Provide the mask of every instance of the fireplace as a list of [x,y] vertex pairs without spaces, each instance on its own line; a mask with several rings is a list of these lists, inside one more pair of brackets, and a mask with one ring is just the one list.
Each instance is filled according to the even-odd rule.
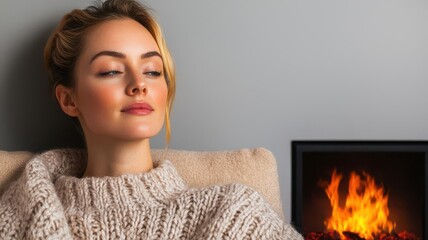
[[308,239],[407,239],[428,239],[427,203],[428,199],[428,179],[425,175],[428,171],[428,142],[422,141],[292,141],[292,221],[296,228]]

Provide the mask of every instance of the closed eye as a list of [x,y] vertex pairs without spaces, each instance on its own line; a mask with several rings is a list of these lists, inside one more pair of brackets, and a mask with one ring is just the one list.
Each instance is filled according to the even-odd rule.
[[144,72],[144,74],[150,76],[154,77],[158,77],[161,76],[162,72],[154,71],[147,71],[149,72]]
[[98,74],[98,75],[102,77],[113,76],[119,74],[123,73],[122,72],[117,70],[112,70],[110,71],[102,72]]

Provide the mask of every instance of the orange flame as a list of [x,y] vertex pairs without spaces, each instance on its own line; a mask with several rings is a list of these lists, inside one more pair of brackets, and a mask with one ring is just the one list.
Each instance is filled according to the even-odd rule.
[[325,190],[332,207],[332,216],[324,222],[328,230],[332,230],[336,231],[340,234],[342,239],[346,239],[342,232],[349,231],[357,234],[361,237],[367,239],[373,239],[373,237],[383,232],[391,233],[396,224],[388,220],[389,211],[388,206],[388,195],[384,193],[383,187],[376,186],[374,179],[363,171],[363,179],[353,171],[350,177],[347,197],[343,208],[339,206],[339,195],[338,190],[342,175],[337,173],[334,169],[330,183]]

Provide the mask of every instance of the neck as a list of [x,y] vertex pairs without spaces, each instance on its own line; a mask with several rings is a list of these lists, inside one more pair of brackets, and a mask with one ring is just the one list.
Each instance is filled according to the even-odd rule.
[[125,174],[130,174],[146,172],[150,171],[153,167],[150,149],[149,139],[146,139],[138,141],[131,141],[127,142],[119,141],[100,141],[98,138],[97,141],[91,141],[90,139],[86,139],[88,155],[87,167],[83,176],[85,177],[119,176]]

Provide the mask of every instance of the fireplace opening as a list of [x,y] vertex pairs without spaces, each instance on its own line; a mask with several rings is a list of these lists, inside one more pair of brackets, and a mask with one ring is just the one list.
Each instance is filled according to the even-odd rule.
[[427,195],[427,178],[426,180],[428,143],[421,142],[319,142],[293,141],[292,145],[293,183],[292,194],[293,206],[292,220],[298,230],[308,239],[426,239]]

